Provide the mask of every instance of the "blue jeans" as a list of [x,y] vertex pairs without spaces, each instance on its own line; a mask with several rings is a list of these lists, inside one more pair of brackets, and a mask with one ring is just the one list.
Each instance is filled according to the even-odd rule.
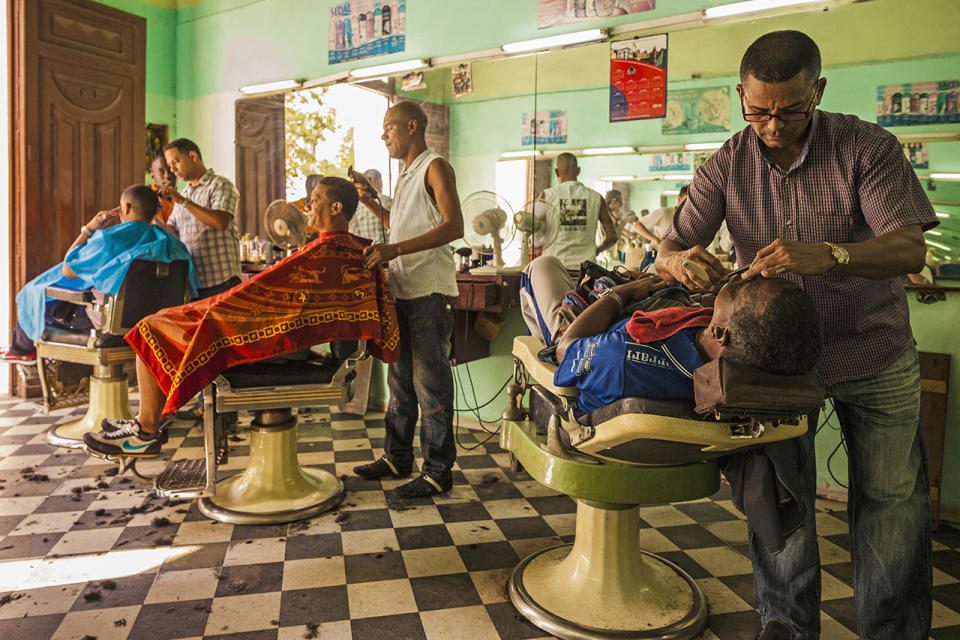
[[456,455],[453,427],[453,412],[454,392],[452,371],[449,359],[453,324],[453,308],[456,298],[434,294],[421,298],[395,300],[400,336],[400,358],[388,367],[388,387],[391,395],[385,418],[386,436],[384,444],[385,456],[400,470],[412,469],[414,457],[412,447],[419,410],[421,419],[420,438],[423,457],[422,473],[444,484],[451,482],[451,471]]
[[[872,378],[826,385],[824,394],[832,398],[847,446],[849,486],[848,510],[855,593],[861,638],[872,640],[924,640],[929,637],[932,605],[932,561],[927,463],[920,412],[919,360],[913,345],[889,367]],[[808,416],[810,428],[800,447],[807,457],[801,461],[804,479],[803,498],[807,507],[805,524],[787,539],[786,547],[776,556],[769,553],[751,532],[750,543],[756,597],[764,626],[773,619],[792,627],[794,640],[819,639],[820,568],[814,516],[816,484],[814,438],[820,412],[815,411]]]

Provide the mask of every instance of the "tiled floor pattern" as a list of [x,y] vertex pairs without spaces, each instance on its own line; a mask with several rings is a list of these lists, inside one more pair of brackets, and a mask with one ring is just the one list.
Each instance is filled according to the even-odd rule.
[[[397,481],[365,481],[348,475],[355,464],[378,456],[383,436],[382,417],[368,415],[366,419],[317,413],[303,416],[299,446],[302,463],[344,475],[348,494],[340,509],[305,522],[273,526],[241,526],[212,522],[200,514],[194,502],[169,503],[127,476],[110,475],[113,465],[46,444],[43,432],[64,414],[44,416],[30,403],[0,398],[0,638],[134,640],[217,638],[222,640],[377,639],[523,639],[547,637],[519,616],[506,598],[504,585],[513,567],[532,551],[573,538],[575,503],[510,470],[507,457],[493,439],[480,444],[476,432],[461,432],[459,456],[454,489],[448,495],[400,506],[386,498]],[[751,639],[757,630],[744,522],[723,490],[710,500],[642,508],[641,546],[676,562],[696,579],[708,598],[710,615],[703,639]],[[856,637],[848,537],[842,505],[822,502],[818,515],[823,573],[823,637],[830,640]],[[960,531],[943,525],[935,534],[934,639],[960,638]],[[198,428],[179,422],[173,429],[162,460],[143,465],[144,472],[157,471],[168,458],[199,457],[203,442]],[[245,430],[234,436],[227,471],[244,468],[249,447]]]

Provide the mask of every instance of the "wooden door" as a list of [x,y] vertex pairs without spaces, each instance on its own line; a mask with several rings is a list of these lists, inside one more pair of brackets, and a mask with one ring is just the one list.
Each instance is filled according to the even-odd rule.
[[59,261],[78,234],[80,227],[99,210],[116,206],[123,188],[143,181],[142,151],[144,142],[145,61],[145,19],[86,0],[14,0],[13,5],[14,94],[12,108],[14,119],[14,191],[13,195],[14,291],[18,291],[26,282]]
[[236,184],[239,194],[237,217],[238,230],[242,234],[265,236],[263,214],[271,201],[285,198],[285,135],[284,94],[253,98],[245,98],[237,101],[235,106],[236,126]]

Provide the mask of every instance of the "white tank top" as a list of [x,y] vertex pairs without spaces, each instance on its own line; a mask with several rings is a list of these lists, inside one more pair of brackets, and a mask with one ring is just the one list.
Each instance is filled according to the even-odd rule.
[[[394,192],[393,206],[390,212],[390,227],[389,242],[393,244],[419,236],[437,227],[443,220],[435,202],[426,189],[426,172],[431,163],[441,156],[428,148],[400,173]],[[436,293],[456,297],[458,292],[452,248],[447,244],[415,253],[401,255],[389,262],[389,274],[392,293],[395,298],[404,299],[420,298]]]
[[557,257],[567,269],[578,269],[582,260],[596,260],[596,237],[601,198],[600,194],[577,181],[566,181],[554,187],[546,189],[543,194],[544,199],[552,206],[546,222],[546,240],[542,254]]

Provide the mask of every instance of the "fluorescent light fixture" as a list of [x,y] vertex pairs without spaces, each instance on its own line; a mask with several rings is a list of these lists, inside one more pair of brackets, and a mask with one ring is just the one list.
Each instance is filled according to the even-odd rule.
[[580,152],[584,155],[605,155],[628,154],[633,153],[637,150],[633,147],[627,146],[622,146],[618,147],[586,148]]
[[502,158],[516,158],[535,157],[543,155],[543,150],[532,150],[511,151],[507,152],[503,152],[501,155]]
[[662,192],[665,195],[679,195],[680,191],[678,190],[666,190]]
[[627,175],[615,175],[613,176],[603,176],[599,179],[602,181],[609,182],[625,182],[637,180],[637,176]]
[[662,180],[673,181],[687,181],[692,180],[694,176],[691,174],[668,174],[662,176]]
[[815,3],[823,0],[748,0],[740,2],[736,2],[704,9],[704,17],[708,19],[726,17],[775,9],[799,5]]
[[304,80],[298,80],[290,79],[240,87],[239,91],[245,95],[249,95],[274,92],[288,90],[298,88],[302,86]]
[[947,252],[951,252],[952,251],[951,247],[933,241],[927,240],[926,244],[936,247],[943,250]]
[[949,180],[960,180],[960,173],[930,173],[928,177],[932,179]]
[[505,53],[518,53],[560,47],[597,41],[606,38],[608,33],[606,29],[592,29],[576,32],[505,44],[499,48]]
[[390,75],[419,69],[429,67],[429,59],[415,59],[410,60],[364,68],[352,69],[348,72],[351,78],[370,78],[380,76]]
[[941,236],[942,234],[941,232],[934,230],[929,230],[925,232],[925,233],[936,236]]
[[708,150],[713,150],[720,149],[724,143],[720,142],[705,142],[701,143],[692,143],[684,145],[684,149],[689,151]]
[[950,218],[950,214],[942,212],[935,212],[935,215],[940,218]]

